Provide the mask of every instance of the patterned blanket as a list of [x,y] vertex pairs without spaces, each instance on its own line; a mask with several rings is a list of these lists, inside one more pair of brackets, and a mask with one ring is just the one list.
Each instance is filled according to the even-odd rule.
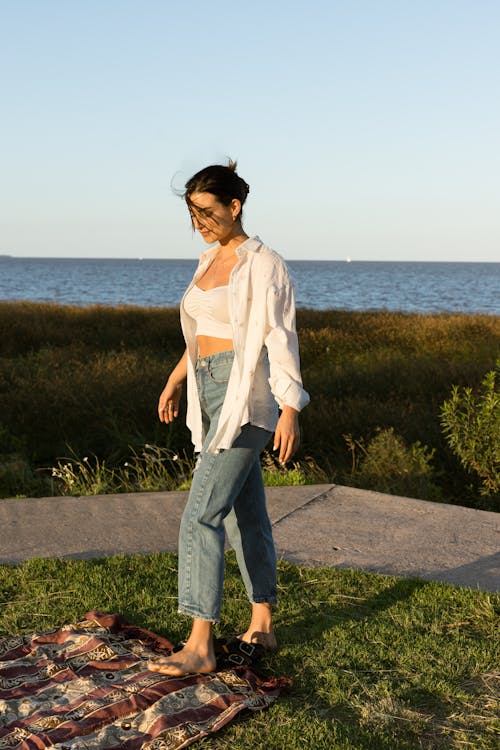
[[147,661],[152,655],[171,652],[172,645],[168,640],[144,629],[126,624],[120,616],[89,612],[83,621],[48,633],[24,635],[0,639],[0,750],[169,750],[178,750],[221,728],[243,709],[263,709],[276,699],[282,687],[289,682],[284,678],[262,678],[246,667],[202,675],[191,675],[181,678],[174,678],[147,671]]

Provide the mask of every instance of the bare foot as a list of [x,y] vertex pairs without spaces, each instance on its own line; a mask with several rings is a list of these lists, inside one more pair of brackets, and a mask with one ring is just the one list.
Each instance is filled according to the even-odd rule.
[[148,662],[148,670],[171,676],[184,676],[188,674],[207,673],[214,671],[216,668],[216,662],[214,654],[201,655],[197,652],[185,647],[183,649],[166,657],[156,657]]
[[263,646],[267,650],[276,650],[278,647],[277,641],[273,629],[257,631],[250,627],[246,632],[238,636],[242,640],[248,643],[257,643]]
[[252,603],[252,613],[249,626],[246,631],[239,636],[240,639],[248,643],[258,643],[268,650],[277,650],[277,642],[274,631],[272,615],[272,606],[269,602]]

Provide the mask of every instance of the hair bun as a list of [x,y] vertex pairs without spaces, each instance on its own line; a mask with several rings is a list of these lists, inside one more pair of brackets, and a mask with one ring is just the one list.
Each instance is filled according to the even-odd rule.
[[248,183],[236,173],[237,162],[228,157],[228,164],[224,165],[218,164],[209,166],[201,170],[194,175],[186,182],[183,196],[189,204],[189,199],[190,195],[196,192],[207,192],[213,194],[221,202],[225,205],[228,206],[233,198],[237,198],[243,206],[250,189]]
[[232,159],[228,157],[228,163],[227,167],[234,175],[237,180],[238,184],[240,188],[240,198],[243,203],[248,195],[250,190],[250,188],[247,182],[237,174],[237,161]]
[[250,187],[247,182],[240,177],[240,181],[244,198],[245,200],[248,195],[250,191]]

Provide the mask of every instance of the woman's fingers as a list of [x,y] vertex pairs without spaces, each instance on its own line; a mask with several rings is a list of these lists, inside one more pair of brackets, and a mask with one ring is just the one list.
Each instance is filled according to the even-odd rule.
[[275,434],[273,446],[274,451],[279,449],[279,454],[278,459],[280,463],[286,463],[293,455],[297,449],[299,442],[299,436],[295,433],[288,434],[280,429],[278,427]]
[[285,444],[285,450],[282,459],[280,455],[280,462],[284,463],[288,462],[293,455],[297,451],[298,443],[297,438],[293,435]]
[[289,441],[285,442],[284,440],[281,442],[279,459],[280,463],[286,463],[291,455],[291,445]]
[[164,422],[167,424],[173,421],[178,416],[181,391],[180,385],[173,389],[167,386],[160,396],[158,407],[158,413],[160,421]]
[[165,401],[161,399],[160,400],[158,407],[159,420],[168,424],[174,420],[174,418],[178,416],[178,404],[173,401]]

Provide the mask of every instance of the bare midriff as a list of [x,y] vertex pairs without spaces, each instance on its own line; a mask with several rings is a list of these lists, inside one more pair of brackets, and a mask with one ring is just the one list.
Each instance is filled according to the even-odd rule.
[[225,339],[203,335],[197,336],[198,350],[199,357],[206,357],[215,354],[227,351],[231,351],[233,348],[233,341],[230,339]]

